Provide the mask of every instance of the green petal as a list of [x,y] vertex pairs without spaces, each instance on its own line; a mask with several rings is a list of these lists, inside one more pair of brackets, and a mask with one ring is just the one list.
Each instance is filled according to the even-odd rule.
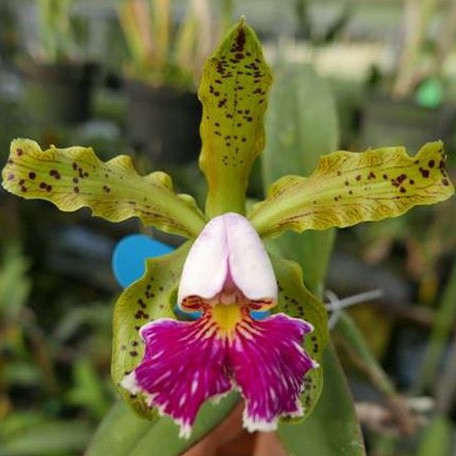
[[[190,241],[175,251],[165,256],[149,259],[147,263],[147,271],[143,277],[125,290],[116,302],[113,320],[113,338],[112,373],[113,381],[117,386],[121,382],[125,375],[135,368],[142,359],[144,347],[139,334],[139,328],[148,322],[160,318],[175,318],[173,308],[176,301],[177,288],[182,268],[190,246]],[[138,396],[132,397],[129,392],[119,386],[119,391],[122,396],[134,409],[141,416],[152,419],[156,413],[145,404],[142,397]]]
[[299,232],[308,229],[321,230],[336,226],[345,227],[365,221],[373,221],[401,215],[416,205],[430,205],[447,199],[455,192],[444,167],[446,158],[441,141],[425,144],[415,157],[409,157],[403,147],[386,147],[359,153],[340,151],[321,157],[317,168],[310,177],[285,176],[272,185],[266,200],[254,206],[249,219],[261,236],[274,236],[285,230],[293,230]]
[[252,165],[255,159],[261,152],[264,146],[264,138],[263,115],[266,108],[267,94],[271,81],[270,71],[264,59],[261,47],[254,32],[241,20],[227,35],[215,53],[206,63],[199,92],[199,96],[203,106],[203,114],[201,126],[202,148],[200,159],[200,166],[206,177],[208,185],[208,194],[206,202],[206,213],[211,217],[227,212],[245,213],[245,194]]
[[[309,335],[305,339],[304,347],[308,354],[316,361],[321,364],[324,351],[328,341],[327,316],[323,303],[308,291],[303,284],[301,268],[296,263],[271,256],[272,263],[279,287],[279,301],[276,311],[283,312],[292,317],[303,319],[311,323],[314,327],[314,331]],[[308,416],[317,402],[321,392],[323,383],[323,376],[322,367],[309,371],[306,377],[305,388],[302,394],[301,398],[304,409],[304,416]]]
[[153,225],[160,229],[188,237],[195,237],[205,224],[205,219],[192,198],[187,195],[178,195],[173,192],[171,179],[167,174],[157,172],[144,176],[139,176],[134,168],[130,156],[119,156],[105,163],[98,159],[92,149],[78,146],[62,149],[52,147],[44,152],[35,141],[24,139],[12,140],[9,160],[2,173],[4,189],[27,199],[43,199],[53,202],[61,211],[74,211],[82,207],[92,208],[93,214],[114,222],[119,222],[134,216],[138,217],[147,225]]

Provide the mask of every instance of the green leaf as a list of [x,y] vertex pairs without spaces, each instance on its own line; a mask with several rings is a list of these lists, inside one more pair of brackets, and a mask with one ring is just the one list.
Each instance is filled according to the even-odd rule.
[[91,148],[74,146],[66,149],[50,148],[44,152],[35,141],[24,139],[12,140],[9,160],[2,173],[4,189],[27,199],[42,199],[50,201],[63,211],[74,211],[82,207],[92,208],[93,214],[114,222],[119,222],[134,216],[138,217],[147,225],[153,225],[160,229],[188,237],[196,237],[206,222],[204,215],[200,212],[192,198],[187,195],[177,195],[173,192],[171,178],[163,172],[157,172],[141,177],[136,172],[129,156],[119,156],[105,163],[98,159]]
[[[279,301],[276,310],[279,312],[283,312],[292,317],[303,319],[311,323],[314,327],[314,331],[304,339],[304,347],[308,354],[316,361],[321,364],[324,350],[328,340],[327,317],[326,311],[322,302],[313,295],[304,287],[301,268],[294,262],[285,260],[272,256],[271,258],[279,289]],[[308,416],[317,402],[321,392],[323,379],[323,373],[321,368],[310,370],[305,379],[305,388],[301,396],[301,400],[304,407],[304,416]]]
[[117,385],[122,396],[139,415],[152,420],[156,416],[156,411],[147,406],[142,396],[134,396],[119,385],[125,375],[135,368],[143,357],[144,347],[139,334],[140,327],[152,320],[160,318],[176,318],[173,312],[173,308],[176,301],[177,288],[182,268],[190,246],[188,242],[175,251],[167,255],[147,260],[147,269],[145,275],[126,289],[120,296],[115,305],[113,321],[113,338],[112,373],[113,381]]
[[180,455],[186,450],[190,448],[225,419],[238,403],[239,399],[238,394],[232,393],[215,404],[210,402],[206,402],[199,411],[197,418],[193,427],[191,437],[187,440],[178,437],[179,427],[168,417],[163,417],[159,419],[147,433],[141,438],[128,455],[135,456],[175,456]]
[[[108,454],[111,456],[126,456],[131,454],[131,450],[136,444],[151,428],[153,422],[140,418],[129,408],[125,402],[120,401],[113,405],[100,424],[95,433],[86,451],[86,456],[98,456]],[[158,414],[155,419],[158,420]]]
[[38,423],[13,435],[1,443],[0,454],[10,456],[26,456],[59,455],[69,453],[79,454],[85,447],[90,436],[91,430],[86,424],[76,421],[69,422],[61,421],[50,421]]
[[455,260],[448,278],[446,287],[443,291],[432,328],[428,343],[424,352],[420,370],[417,376],[416,384],[414,387],[416,394],[421,394],[429,389],[433,389],[438,382],[439,376],[439,370],[445,354],[448,348],[448,342],[451,336],[454,326],[456,318],[456,260]]
[[280,424],[278,432],[282,442],[291,456],[327,456],[331,455],[344,456],[365,456],[366,454],[360,429],[354,408],[353,401],[346,382],[344,374],[331,345],[325,350],[324,363],[324,385],[321,397],[312,414],[304,421],[297,424]]
[[206,213],[211,217],[227,212],[245,213],[245,194],[252,165],[255,159],[261,152],[264,146],[264,136],[263,117],[267,102],[267,94],[271,81],[270,71],[264,59],[261,47],[253,30],[242,20],[228,33],[213,56],[208,59],[205,66],[199,92],[199,97],[203,106],[203,113],[201,126],[202,146],[200,158],[200,166],[207,179],[208,187],[208,194],[206,202]]
[[308,178],[287,175],[272,185],[266,200],[254,206],[250,215],[251,222],[262,236],[275,236],[286,230],[302,231],[308,229],[321,230],[336,226],[345,227],[365,221],[372,221],[401,215],[414,206],[433,204],[447,199],[454,193],[454,189],[445,170],[444,165],[446,159],[441,141],[425,144],[415,157],[408,156],[403,147],[386,147],[359,153],[340,151],[322,157],[315,172]]
[[[328,84],[314,72],[310,65],[283,64],[274,71],[274,83],[269,100],[266,122],[266,128],[268,139],[262,158],[263,181],[266,188],[282,176],[289,174],[309,175],[316,166],[321,155],[331,152],[337,147],[339,135],[338,123],[335,102]],[[278,238],[271,240],[268,246],[271,250],[279,252],[281,256],[298,262],[304,270],[304,282],[311,291],[317,294],[322,292],[323,282],[334,238],[334,230],[327,230],[323,232],[309,231],[299,235],[289,232]]]
[[228,414],[232,411],[237,404],[239,397],[233,393],[225,397],[216,404],[208,403],[204,404],[199,412],[193,428],[191,437],[187,440],[178,437],[179,427],[168,417],[157,418],[152,422],[140,419],[122,402],[115,404],[98,428],[86,452],[86,456],[98,456],[106,454],[110,456],[170,456],[182,454],[186,450],[190,448],[223,421]]
[[444,417],[435,417],[423,432],[423,437],[420,443],[419,449],[416,456],[447,456],[451,454],[453,435],[453,427],[451,421]]
[[269,185],[284,175],[291,174],[309,175],[316,167],[321,155],[331,152],[337,147],[339,136],[337,113],[334,98],[327,82],[316,74],[312,67],[307,64],[283,64],[274,69],[274,82],[269,98],[265,124],[267,133],[267,142],[262,158],[262,169],[265,185]]
[[99,419],[102,417],[108,408],[108,404],[104,389],[104,385],[101,378],[97,373],[92,363],[86,358],[76,360],[73,367],[74,384],[73,388],[66,395],[67,400],[70,404],[84,407],[93,414],[93,416]]
[[335,327],[337,331],[343,339],[343,341],[350,350],[349,353],[353,353],[353,357],[356,355],[363,364],[366,371],[373,385],[383,394],[387,396],[393,397],[398,394],[393,383],[389,378],[370,348],[366,340],[350,314],[344,311],[340,311],[339,318]]

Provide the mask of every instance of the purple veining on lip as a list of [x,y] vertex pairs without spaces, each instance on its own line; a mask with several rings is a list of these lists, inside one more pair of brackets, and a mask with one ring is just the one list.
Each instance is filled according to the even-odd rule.
[[233,334],[224,335],[208,310],[202,318],[194,322],[182,322],[166,319],[158,320],[145,325],[140,331],[146,346],[144,358],[138,367],[123,380],[122,385],[133,393],[141,393],[145,395],[148,405],[173,418],[181,428],[181,436],[188,437],[200,406],[208,399],[225,393],[237,387],[246,401],[244,413],[244,426],[250,431],[266,431],[275,429],[280,416],[300,416],[302,412],[299,400],[305,373],[316,365],[302,349],[303,336],[312,330],[312,326],[302,320],[292,318],[282,314],[277,314],[260,321],[254,321],[247,314],[236,326]]

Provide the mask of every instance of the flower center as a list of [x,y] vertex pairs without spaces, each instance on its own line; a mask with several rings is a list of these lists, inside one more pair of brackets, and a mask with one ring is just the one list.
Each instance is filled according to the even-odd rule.
[[221,338],[230,338],[234,335],[235,329],[237,324],[242,321],[243,315],[243,310],[238,304],[234,303],[232,304],[218,304],[214,306],[210,309],[211,319],[213,321],[217,324],[218,328],[217,335]]

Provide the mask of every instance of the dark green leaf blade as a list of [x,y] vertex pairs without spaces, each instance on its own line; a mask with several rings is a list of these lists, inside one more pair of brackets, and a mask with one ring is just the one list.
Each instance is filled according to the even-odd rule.
[[[102,421],[96,431],[86,451],[86,456],[97,456],[110,454],[108,456],[124,456],[129,455],[131,450],[136,444],[140,438],[144,436],[151,427],[154,422],[139,418],[128,406],[125,402],[119,401],[111,408]],[[156,420],[158,420],[158,415],[156,415]]]
[[199,412],[192,431],[191,437],[187,440],[178,437],[179,429],[173,421],[167,417],[160,418],[154,425],[137,443],[127,456],[177,456],[193,446],[220,423],[224,420],[227,415],[231,412],[238,403],[239,397],[236,393],[231,393],[215,404],[207,402],[203,405]]
[[344,374],[331,345],[325,350],[324,363],[324,383],[322,395],[313,412],[306,420],[297,424],[280,424],[278,432],[283,444],[289,452],[290,456],[333,456],[366,456],[365,449],[360,429],[353,405],[353,401],[346,382]]
[[[269,100],[269,105],[265,121],[268,140],[262,158],[262,170],[265,189],[282,176],[291,174],[310,175],[317,164],[320,156],[336,149],[338,144],[339,136],[338,122],[334,98],[327,83],[317,75],[310,65],[284,64],[276,68],[274,81]],[[330,229],[323,232],[308,231],[298,235],[289,231],[268,243],[269,248],[286,258],[296,261],[303,267],[305,285],[314,293],[319,294],[322,290],[322,282],[326,269],[334,238],[334,230]]]

